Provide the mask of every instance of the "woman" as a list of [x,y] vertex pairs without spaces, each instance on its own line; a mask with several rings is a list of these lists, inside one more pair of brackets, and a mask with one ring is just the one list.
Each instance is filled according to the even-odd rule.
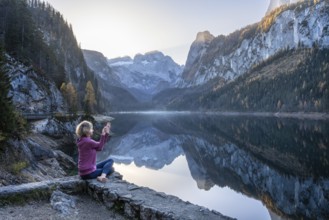
[[87,121],[83,121],[77,125],[76,129],[76,133],[78,137],[77,143],[79,156],[78,157],[78,168],[79,174],[82,179],[92,179],[97,178],[98,181],[102,182],[106,182],[107,180],[106,176],[114,171],[113,167],[113,159],[108,159],[104,161],[99,163],[96,166],[96,151],[101,151],[109,137],[110,130],[111,126],[109,122],[102,130],[101,137],[99,143],[90,138],[93,134],[93,126],[91,122]]

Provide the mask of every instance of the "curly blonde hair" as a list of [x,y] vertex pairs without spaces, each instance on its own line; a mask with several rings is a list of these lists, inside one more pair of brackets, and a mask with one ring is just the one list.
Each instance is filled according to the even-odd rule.
[[91,122],[87,121],[83,121],[77,125],[76,130],[76,134],[79,138],[82,137],[90,135],[92,130],[93,130],[93,124]]

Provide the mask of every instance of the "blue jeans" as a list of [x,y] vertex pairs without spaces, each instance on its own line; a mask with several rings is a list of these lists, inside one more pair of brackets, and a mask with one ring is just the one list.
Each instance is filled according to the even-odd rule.
[[85,180],[88,179],[94,179],[101,175],[103,173],[105,173],[107,175],[112,174],[110,173],[114,172],[113,164],[113,160],[112,159],[108,159],[106,160],[101,162],[96,165],[96,170],[89,174],[81,176],[81,178]]

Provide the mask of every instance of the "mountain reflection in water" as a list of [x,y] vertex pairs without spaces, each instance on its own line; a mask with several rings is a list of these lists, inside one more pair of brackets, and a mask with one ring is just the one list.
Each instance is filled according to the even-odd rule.
[[[110,156],[115,159],[117,167],[127,180],[145,185],[151,188],[168,193],[221,212],[226,215],[240,219],[281,219],[294,218],[329,219],[329,121],[273,118],[269,117],[221,116],[194,114],[165,115],[155,114],[117,114],[112,124],[113,131],[115,135],[99,155],[97,159],[102,160]],[[176,181],[180,178],[185,178],[185,185],[197,183],[197,189],[185,196],[179,193],[189,188]],[[264,217],[264,207],[258,201],[265,205],[268,211]],[[227,202],[232,200],[231,207],[225,207]],[[222,200],[220,207],[213,205]],[[176,175],[176,180],[171,179],[171,175]],[[138,183],[137,178],[144,179]],[[255,206],[249,208],[245,206]]]

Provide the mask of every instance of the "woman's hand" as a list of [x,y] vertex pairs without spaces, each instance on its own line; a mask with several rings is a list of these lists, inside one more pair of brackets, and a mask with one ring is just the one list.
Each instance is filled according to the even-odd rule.
[[108,127],[108,133],[110,133],[111,127],[111,123],[109,122],[107,122],[106,127]]
[[109,134],[110,132],[111,125],[109,121],[104,128],[102,130],[102,135]]

